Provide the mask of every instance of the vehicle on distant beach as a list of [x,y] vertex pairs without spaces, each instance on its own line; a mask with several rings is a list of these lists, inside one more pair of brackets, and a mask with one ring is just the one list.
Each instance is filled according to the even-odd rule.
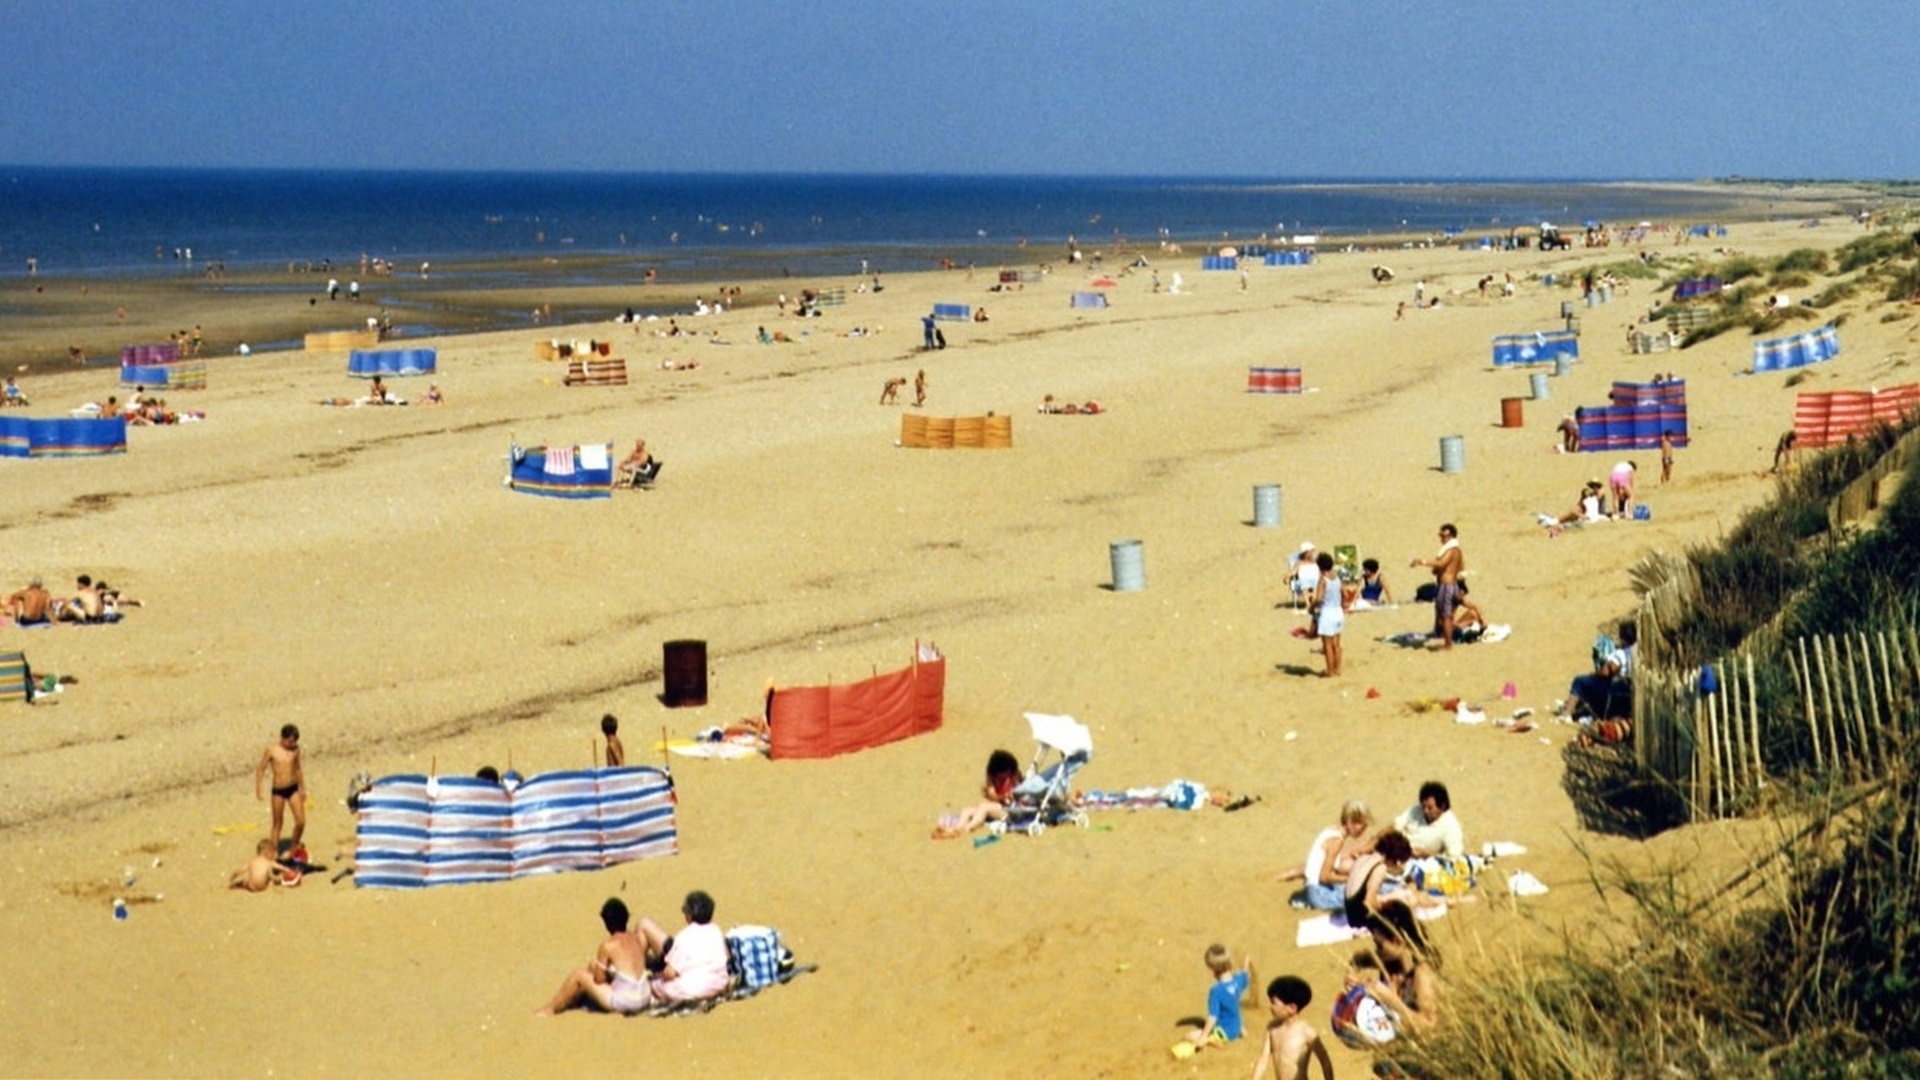
[[1557,227],[1545,223],[1541,224],[1538,246],[1541,251],[1562,250],[1569,250],[1572,246],[1571,240],[1561,234]]

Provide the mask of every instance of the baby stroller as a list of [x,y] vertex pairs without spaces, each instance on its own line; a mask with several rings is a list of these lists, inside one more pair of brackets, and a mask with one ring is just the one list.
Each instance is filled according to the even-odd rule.
[[1025,712],[1036,746],[1034,761],[1026,777],[1014,788],[1006,819],[990,824],[993,833],[1022,832],[1030,836],[1039,836],[1048,826],[1070,823],[1085,827],[1088,823],[1085,813],[1075,805],[1072,793],[1073,776],[1091,759],[1092,746],[1089,729],[1069,716]]

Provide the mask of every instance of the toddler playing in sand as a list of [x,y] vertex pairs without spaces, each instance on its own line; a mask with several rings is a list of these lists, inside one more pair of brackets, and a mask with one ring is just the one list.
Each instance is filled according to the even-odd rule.
[[275,840],[263,839],[258,842],[255,855],[246,863],[231,874],[228,883],[229,887],[256,893],[266,891],[276,884],[290,887],[299,885],[302,875],[298,870],[283,864],[275,858]]
[[1206,1020],[1202,1025],[1191,1030],[1183,1042],[1175,1044],[1172,1052],[1176,1058],[1184,1058],[1210,1045],[1223,1045],[1238,1040],[1243,1032],[1240,1004],[1253,980],[1252,959],[1248,956],[1238,970],[1233,967],[1229,951],[1224,944],[1213,944],[1206,951],[1203,959],[1215,980],[1209,990]]

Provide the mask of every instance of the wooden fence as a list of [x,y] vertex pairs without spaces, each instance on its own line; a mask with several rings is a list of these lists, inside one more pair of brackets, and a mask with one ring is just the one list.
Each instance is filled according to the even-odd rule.
[[1799,740],[1801,733],[1780,731],[1782,723],[1804,724],[1815,772],[1858,783],[1886,775],[1916,732],[1916,705],[1920,705],[1920,634],[1909,626],[1784,641],[1781,650],[1801,707],[1793,719],[1760,707],[1754,652],[1742,652],[1711,664],[1713,687],[1703,686],[1704,670],[1683,672],[1637,669],[1634,682],[1635,750],[1640,767],[1663,780],[1684,802],[1690,819],[1697,821],[1737,815],[1759,803],[1770,780],[1763,747],[1776,741]]
[[[1693,821],[1738,814],[1758,801],[1769,779],[1762,750],[1773,738],[1799,737],[1774,730],[1781,720],[1760,710],[1756,688],[1755,655],[1783,657],[1800,700],[1815,770],[1858,781],[1884,775],[1906,737],[1914,734],[1916,706],[1920,704],[1920,636],[1910,624],[1873,632],[1781,640],[1773,623],[1748,634],[1744,651],[1711,664],[1719,687],[1712,693],[1702,692],[1700,669],[1682,669],[1664,647],[1663,625],[1677,625],[1698,600],[1700,584],[1696,568],[1683,556],[1656,551],[1629,571],[1642,600],[1634,616],[1637,638],[1633,695],[1635,756],[1639,767],[1678,793]],[[1883,482],[1903,469],[1920,446],[1920,428],[1901,438],[1882,460],[1842,490],[1827,506],[1831,530],[1837,535],[1878,509]]]

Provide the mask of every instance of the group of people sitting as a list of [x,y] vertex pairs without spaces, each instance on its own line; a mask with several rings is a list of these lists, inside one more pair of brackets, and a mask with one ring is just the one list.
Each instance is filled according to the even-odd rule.
[[1623,461],[1614,466],[1605,482],[1597,478],[1586,480],[1572,508],[1557,516],[1544,512],[1537,514],[1537,521],[1552,535],[1557,535],[1567,527],[1632,516],[1637,462]]
[[1302,543],[1293,562],[1288,580],[1289,590],[1297,607],[1308,603],[1320,587],[1323,579],[1338,583],[1337,595],[1342,608],[1347,611],[1389,606],[1395,603],[1392,592],[1382,575],[1381,566],[1376,558],[1361,559],[1357,572],[1350,565],[1342,567],[1332,555],[1320,552],[1311,540]]
[[1283,872],[1278,880],[1305,884],[1293,904],[1299,908],[1346,912],[1350,926],[1363,926],[1368,915],[1390,901],[1417,907],[1445,903],[1447,898],[1428,895],[1408,883],[1411,869],[1421,881],[1432,874],[1468,874],[1463,827],[1451,808],[1450,794],[1443,782],[1429,781],[1420,786],[1417,802],[1395,818],[1391,827],[1373,834],[1373,819],[1366,803],[1354,799],[1343,806],[1337,824],[1322,830],[1313,840],[1303,864]]
[[1428,1031],[1436,1021],[1439,990],[1436,974],[1438,961],[1421,926],[1417,908],[1453,903],[1457,897],[1421,887],[1422,883],[1450,873],[1457,881],[1469,875],[1462,826],[1452,810],[1446,785],[1431,780],[1420,787],[1418,802],[1399,815],[1391,828],[1373,834],[1370,810],[1358,799],[1344,804],[1337,824],[1321,831],[1310,846],[1305,864],[1280,874],[1281,881],[1305,883],[1294,906],[1340,913],[1350,927],[1368,931],[1372,946],[1356,954],[1342,997],[1334,1009],[1334,1031],[1355,1046],[1376,1046],[1401,1033]]
[[1066,402],[1057,402],[1054,395],[1046,394],[1037,410],[1040,414],[1053,415],[1096,415],[1107,411],[1107,407],[1095,400],[1089,400],[1084,403]]
[[77,576],[75,591],[71,597],[55,597],[45,588],[41,577],[33,577],[27,586],[7,596],[0,610],[19,627],[42,626],[60,622],[79,624],[113,623],[120,620],[122,607],[143,606],[141,601],[124,595],[104,581],[96,582],[87,574]]
[[116,396],[109,396],[104,404],[89,401],[69,411],[75,417],[84,419],[122,417],[131,425],[169,425],[187,421],[197,421],[205,419],[205,413],[197,410],[178,412],[169,409],[164,399],[148,396],[143,387],[138,387],[124,405]]
[[[136,390],[122,412],[129,425],[166,425],[178,423],[184,420],[197,420],[203,418],[204,414],[191,410],[186,413],[178,413],[169,409],[164,399],[146,395],[143,390]],[[110,406],[114,403],[109,399]]]
[[710,895],[698,889],[687,894],[681,910],[687,924],[676,934],[670,934],[654,920],[643,916],[630,928],[629,908],[617,897],[605,901],[599,915],[608,935],[588,964],[569,973],[550,1000],[534,1014],[545,1018],[583,1003],[605,1011],[630,1016],[660,1005],[717,998],[730,984],[728,944],[724,932],[712,922],[716,905]]

